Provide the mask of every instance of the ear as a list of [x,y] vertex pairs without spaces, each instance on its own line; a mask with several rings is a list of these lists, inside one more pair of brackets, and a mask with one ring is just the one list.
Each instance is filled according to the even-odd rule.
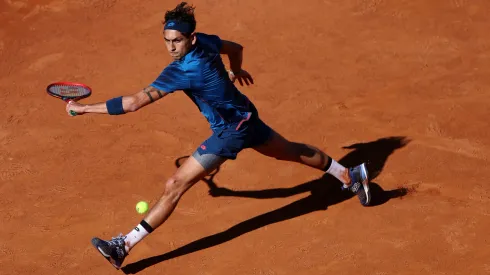
[[194,33],[196,32],[192,33],[190,39],[191,37],[192,42],[191,42],[193,46],[194,44],[195,46],[195,44],[197,40],[196,33]]

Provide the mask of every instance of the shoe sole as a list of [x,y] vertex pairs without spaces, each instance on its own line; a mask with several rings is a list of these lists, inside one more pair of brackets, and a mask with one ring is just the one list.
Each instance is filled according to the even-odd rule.
[[371,199],[369,187],[369,178],[368,171],[364,162],[362,165],[361,163],[361,171],[362,183],[366,196],[366,202],[365,204],[366,206],[370,204],[370,199]]
[[93,238],[91,241],[92,244],[103,257],[107,260],[118,270],[122,267],[116,265],[114,261],[110,256],[105,256],[107,255],[103,252],[102,252],[100,248],[97,244],[97,242],[101,241],[103,241],[98,238]]

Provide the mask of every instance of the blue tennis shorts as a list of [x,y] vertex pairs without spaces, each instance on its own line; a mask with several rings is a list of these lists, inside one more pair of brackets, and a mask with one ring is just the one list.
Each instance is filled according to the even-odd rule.
[[234,160],[239,152],[246,148],[250,148],[264,144],[270,137],[272,133],[272,129],[259,118],[253,115],[250,119],[241,121],[240,123],[230,125],[225,129],[215,130],[210,138],[209,138],[200,145],[197,150],[201,155],[206,154],[211,154]]

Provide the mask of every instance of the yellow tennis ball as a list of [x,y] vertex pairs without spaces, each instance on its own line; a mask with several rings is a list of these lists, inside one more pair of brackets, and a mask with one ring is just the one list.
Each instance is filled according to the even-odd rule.
[[147,212],[149,208],[149,207],[148,203],[144,201],[141,201],[136,204],[136,210],[139,214],[143,214]]

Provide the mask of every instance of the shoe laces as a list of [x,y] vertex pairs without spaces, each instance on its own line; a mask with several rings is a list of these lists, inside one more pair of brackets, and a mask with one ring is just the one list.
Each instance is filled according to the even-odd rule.
[[125,246],[125,242],[126,236],[123,236],[121,233],[120,235],[116,237],[112,237],[112,240],[108,241],[108,244],[111,246],[117,246],[115,247],[123,246],[123,247]]
[[125,242],[126,236],[123,236],[121,233],[119,236],[111,238],[113,239],[109,241],[107,241],[108,245],[114,249],[119,259],[124,259],[127,254],[126,250],[125,249]]
[[353,193],[357,193],[358,191],[361,186],[362,185],[358,182],[355,182],[355,184],[354,182],[350,188]]

